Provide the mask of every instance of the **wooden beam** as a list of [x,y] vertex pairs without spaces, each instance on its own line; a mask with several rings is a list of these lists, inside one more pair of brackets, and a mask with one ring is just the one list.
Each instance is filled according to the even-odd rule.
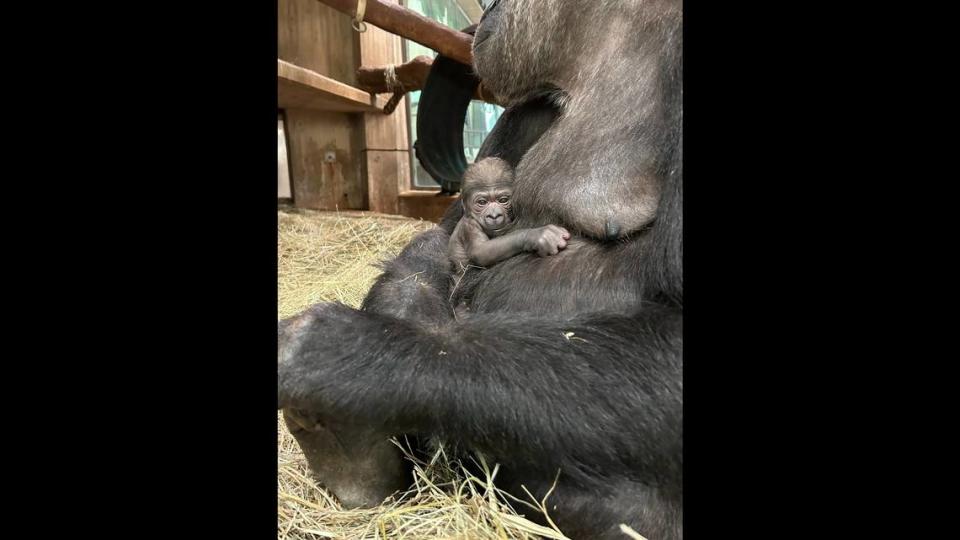
[[302,108],[326,111],[347,112],[380,113],[387,100],[373,95],[369,93],[282,60],[278,60],[278,108]]
[[429,74],[433,61],[430,57],[421,55],[405,63],[395,66],[395,75],[400,88],[389,86],[386,81],[387,67],[361,67],[356,71],[357,85],[368,92],[379,93],[391,93],[398,90],[411,91],[422,89]]
[[[386,77],[389,67],[361,67],[356,71],[357,83],[360,88],[371,93],[390,93],[399,92],[404,93],[423,89],[430,71],[433,61],[430,57],[420,55],[403,64],[393,66],[396,79],[396,84],[392,86],[387,83]],[[473,99],[479,100],[494,104],[501,105],[490,91],[483,88],[482,84],[475,90]]]
[[[411,40],[467,65],[472,65],[472,45],[473,37],[468,34],[455,30],[430,19],[398,4],[384,2],[380,0],[366,0],[364,21],[389,32]],[[317,0],[354,18],[356,17],[357,0]]]

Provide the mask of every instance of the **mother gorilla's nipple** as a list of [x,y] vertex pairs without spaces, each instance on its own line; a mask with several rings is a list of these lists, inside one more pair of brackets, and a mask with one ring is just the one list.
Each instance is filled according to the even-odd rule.
[[620,236],[621,228],[618,222],[611,220],[607,220],[605,224],[604,232],[606,241],[613,241],[617,240]]

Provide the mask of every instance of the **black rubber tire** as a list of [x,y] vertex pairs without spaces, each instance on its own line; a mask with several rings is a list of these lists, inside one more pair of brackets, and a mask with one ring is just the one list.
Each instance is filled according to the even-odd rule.
[[[416,156],[422,166],[441,187],[441,194],[459,193],[462,176],[467,166],[463,142],[463,131],[467,109],[480,82],[474,73],[472,67],[438,54],[434,61],[420,97],[416,130],[417,140],[414,146]],[[467,28],[463,31],[472,35],[476,25]]]

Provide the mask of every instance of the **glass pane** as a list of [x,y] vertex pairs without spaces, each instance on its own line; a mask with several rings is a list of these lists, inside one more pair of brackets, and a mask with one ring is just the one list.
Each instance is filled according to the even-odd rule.
[[[474,100],[468,107],[463,134],[465,153],[468,163],[472,163],[483,141],[498,119],[503,109],[498,106]],[[454,0],[406,0],[407,7],[443,24],[459,30],[473,24]],[[408,92],[411,151],[413,166],[413,185],[418,188],[435,188],[439,186],[422,167],[413,152],[412,146],[416,141],[417,112],[421,91]],[[409,40],[403,40],[405,45],[405,56],[407,60],[422,55],[434,58],[437,54],[430,49]]]

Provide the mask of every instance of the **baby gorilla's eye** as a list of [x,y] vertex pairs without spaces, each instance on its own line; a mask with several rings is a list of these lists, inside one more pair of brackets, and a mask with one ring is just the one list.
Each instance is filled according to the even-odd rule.
[[505,196],[503,196],[499,198],[498,201],[500,204],[504,204],[509,201],[509,197]]
[[485,199],[478,199],[475,203],[480,206],[484,206],[489,202]]

